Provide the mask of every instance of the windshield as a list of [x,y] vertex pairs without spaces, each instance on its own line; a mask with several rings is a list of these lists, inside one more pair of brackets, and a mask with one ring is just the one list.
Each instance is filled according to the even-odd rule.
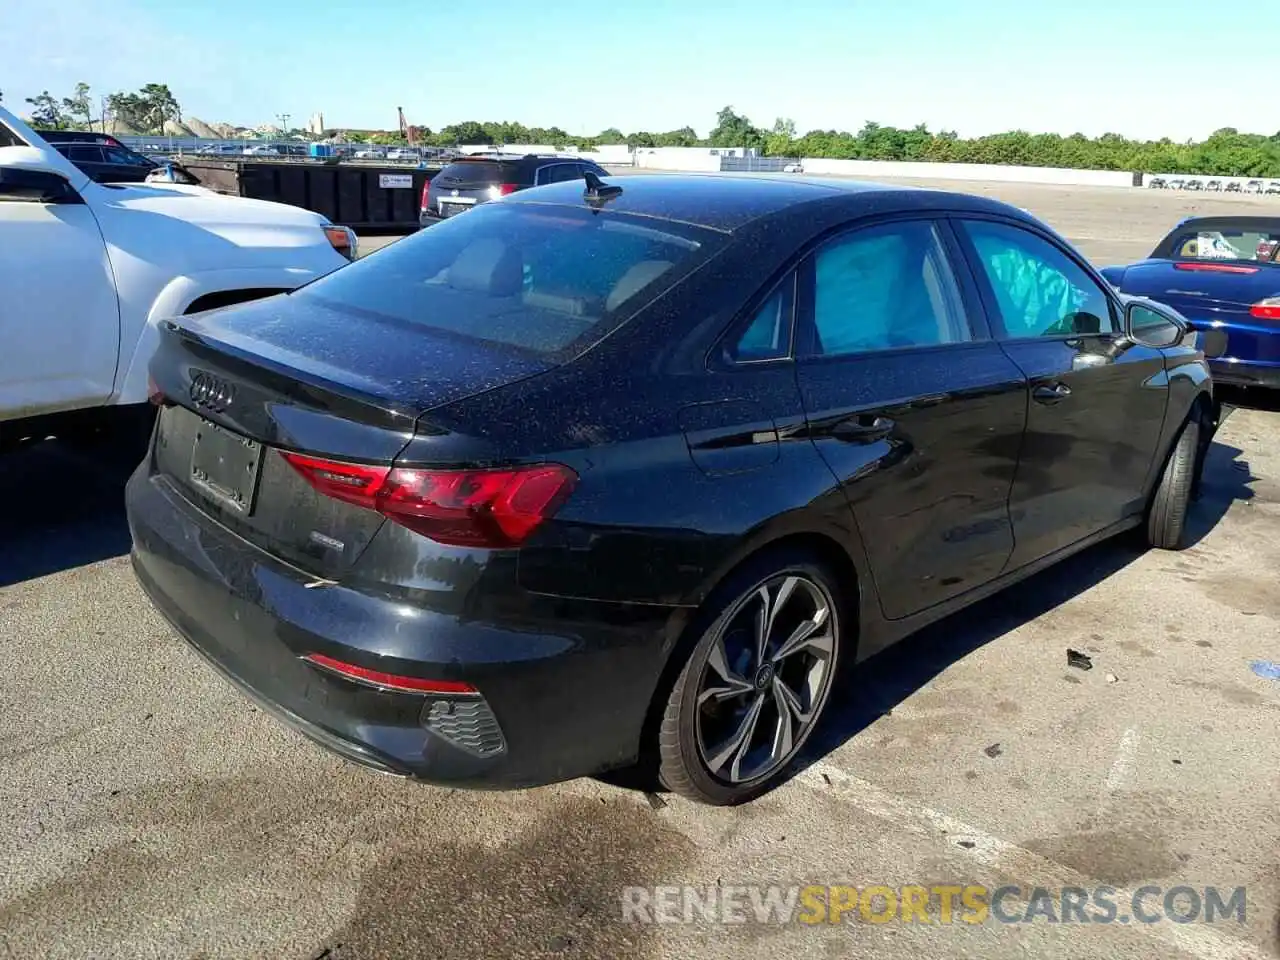
[[496,202],[452,218],[307,286],[297,294],[411,324],[544,354],[573,353],[598,341],[646,301],[659,294],[704,259],[720,236],[711,232],[569,207]]

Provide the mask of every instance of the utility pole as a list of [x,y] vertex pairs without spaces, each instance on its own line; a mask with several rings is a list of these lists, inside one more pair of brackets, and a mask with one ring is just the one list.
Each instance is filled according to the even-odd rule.
[[286,139],[289,130],[288,123],[291,115],[287,114],[287,113],[277,114],[277,119],[281,121],[282,134]]

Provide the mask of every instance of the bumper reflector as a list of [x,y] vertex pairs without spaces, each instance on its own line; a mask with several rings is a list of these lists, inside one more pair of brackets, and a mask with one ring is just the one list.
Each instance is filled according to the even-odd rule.
[[478,694],[476,688],[464,682],[413,677],[393,674],[347,663],[319,653],[309,653],[302,658],[309,663],[353,681],[384,690],[409,693],[471,695]]

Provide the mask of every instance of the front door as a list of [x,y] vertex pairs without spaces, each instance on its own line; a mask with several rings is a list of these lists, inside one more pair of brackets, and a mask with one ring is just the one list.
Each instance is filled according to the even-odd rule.
[[0,179],[0,409],[8,419],[105,402],[113,393],[120,333],[118,301],[105,243],[91,209],[83,203],[44,203],[31,200],[22,188],[24,171],[0,167],[6,175]]
[[1010,504],[1016,542],[1010,568],[1037,560],[1141,511],[1169,395],[1162,352],[1121,339],[1122,311],[1104,284],[1067,249],[1050,237],[1006,221],[968,219],[959,222],[1004,349],[1027,377],[1030,389],[1027,428]]
[[1007,505],[1026,416],[1026,386],[1018,368],[989,337],[976,294],[954,267],[957,252],[946,225],[918,218],[858,228],[828,240],[811,255],[802,269],[798,379],[813,442],[845,491],[864,542],[885,617],[902,618],[986,583],[1002,571],[1014,546]]

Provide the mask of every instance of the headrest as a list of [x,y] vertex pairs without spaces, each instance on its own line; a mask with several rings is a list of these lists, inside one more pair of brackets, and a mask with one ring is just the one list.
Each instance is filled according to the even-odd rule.
[[673,266],[672,262],[660,260],[651,260],[638,263],[632,267],[619,279],[606,301],[606,311],[612,311]]
[[448,270],[448,284],[455,289],[482,293],[492,297],[507,297],[519,294],[523,285],[523,268],[521,259],[517,250],[498,239],[494,238],[476,241],[465,248],[458,256]]

